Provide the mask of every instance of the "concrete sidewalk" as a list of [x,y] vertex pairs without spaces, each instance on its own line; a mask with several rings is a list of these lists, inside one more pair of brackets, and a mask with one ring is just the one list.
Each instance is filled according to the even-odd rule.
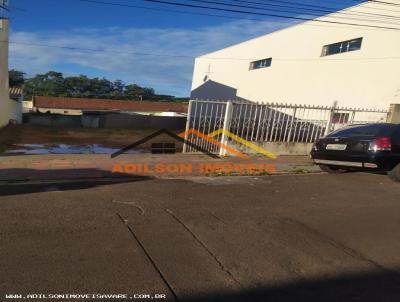
[[139,176],[147,176],[161,178],[167,178],[185,176],[195,176],[199,175],[199,171],[195,169],[191,172],[186,172],[183,174],[172,172],[157,173],[149,168],[148,171],[138,171],[130,173],[115,173],[115,167],[124,167],[132,164],[143,167],[147,166],[149,167],[157,164],[172,165],[190,165],[197,167],[201,164],[221,164],[225,163],[238,164],[265,164],[274,165],[276,171],[270,171],[266,174],[299,173],[307,173],[318,172],[319,168],[313,164],[307,156],[281,156],[275,160],[260,156],[253,157],[249,159],[241,159],[237,157],[211,158],[205,155],[189,154],[158,155],[150,154],[123,154],[112,160],[111,155],[87,154],[52,154],[50,155],[26,155],[4,156],[0,156],[0,181],[50,180],[81,179],[106,178],[115,178]]

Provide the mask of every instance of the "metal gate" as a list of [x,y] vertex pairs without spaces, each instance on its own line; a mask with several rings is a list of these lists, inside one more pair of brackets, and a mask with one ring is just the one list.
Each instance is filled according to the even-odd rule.
[[[186,129],[186,139],[192,143],[212,153],[221,153],[221,143],[228,143],[228,139],[220,129],[226,130],[233,136],[249,142],[260,144],[267,142],[311,143],[332,131],[350,124],[361,124],[387,121],[388,110],[364,109],[338,107],[336,102],[333,106],[315,106],[272,103],[258,103],[239,101],[224,101],[190,100]],[[184,152],[197,152],[196,148],[185,145]],[[206,137],[202,134],[210,135],[213,137]]]

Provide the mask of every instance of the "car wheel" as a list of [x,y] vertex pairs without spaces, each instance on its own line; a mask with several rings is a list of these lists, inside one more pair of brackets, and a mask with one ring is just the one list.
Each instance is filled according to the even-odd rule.
[[393,180],[397,182],[400,182],[400,164],[397,165],[397,166],[392,169],[392,170],[388,172],[388,176]]
[[319,165],[319,166],[321,170],[330,174],[338,174],[347,172],[348,171],[340,168],[340,167],[328,165]]

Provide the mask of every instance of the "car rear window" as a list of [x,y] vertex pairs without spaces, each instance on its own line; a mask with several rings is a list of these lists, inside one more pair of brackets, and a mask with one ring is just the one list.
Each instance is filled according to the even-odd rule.
[[339,137],[360,136],[375,136],[386,135],[390,136],[396,128],[396,126],[391,124],[370,124],[372,125],[368,125],[352,126],[343,128],[335,131],[329,134],[327,137]]

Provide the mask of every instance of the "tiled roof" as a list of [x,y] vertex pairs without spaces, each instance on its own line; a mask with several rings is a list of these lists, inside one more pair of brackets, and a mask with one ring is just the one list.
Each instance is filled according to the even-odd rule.
[[129,111],[152,112],[175,112],[186,113],[188,109],[188,105],[184,103],[166,102],[135,101],[116,100],[100,99],[71,98],[36,96],[34,99],[34,106],[38,108],[76,109],[77,110],[116,110]]

